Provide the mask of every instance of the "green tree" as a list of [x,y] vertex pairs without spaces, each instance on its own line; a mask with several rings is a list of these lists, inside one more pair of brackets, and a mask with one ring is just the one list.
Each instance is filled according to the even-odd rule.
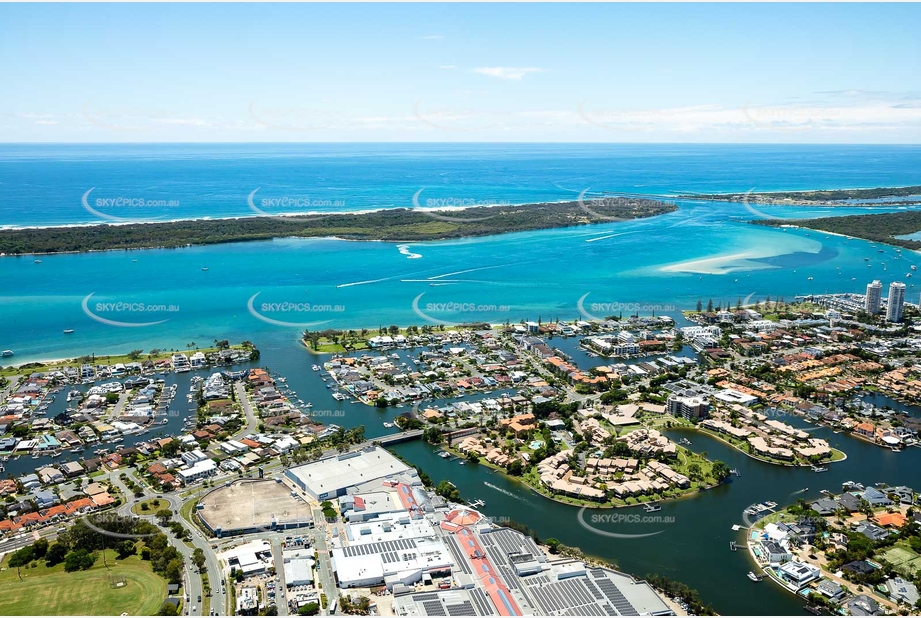
[[731,473],[728,465],[721,461],[718,460],[713,463],[712,470],[713,475],[718,483],[721,483],[728,479]]
[[64,571],[71,572],[83,570],[87,570],[92,567],[96,560],[95,556],[85,548],[80,548],[70,552],[65,556],[64,563]]
[[298,610],[298,614],[302,616],[313,616],[318,614],[320,609],[319,604],[315,602],[311,602],[301,606]]
[[201,548],[196,548],[193,553],[192,560],[200,572],[204,566],[206,562],[206,558],[204,552]]
[[49,547],[49,543],[47,539],[41,538],[34,542],[32,546],[33,548],[34,559],[38,560],[44,558],[46,555]]
[[56,542],[49,547],[45,557],[47,567],[55,566],[63,561],[67,553],[67,546],[61,542]]
[[168,602],[164,602],[160,607],[156,615],[163,616],[179,616],[179,609],[178,604]]
[[33,557],[33,551],[31,545],[18,550],[11,555],[8,562],[8,566],[16,568],[19,579],[22,580],[21,571],[21,567],[29,564]]
[[156,516],[160,521],[161,525],[165,525],[169,522],[172,517],[172,511],[169,509],[163,508],[165,509],[160,509],[156,512]]

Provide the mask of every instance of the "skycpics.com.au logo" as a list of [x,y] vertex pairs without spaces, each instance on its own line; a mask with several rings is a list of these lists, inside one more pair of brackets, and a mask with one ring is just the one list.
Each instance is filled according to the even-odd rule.
[[579,312],[587,321],[604,321],[606,317],[625,313],[629,315],[649,313],[661,313],[678,311],[677,305],[666,303],[628,302],[595,302],[586,304],[586,299],[593,292],[587,292],[576,301]]
[[[307,195],[291,195],[256,199],[256,194],[262,187],[253,190],[247,197],[247,204],[250,210],[260,217],[266,217],[284,221],[317,221],[329,216],[330,210],[337,210],[345,208],[345,200],[312,197]],[[318,214],[317,209],[328,212],[328,214]],[[285,214],[286,210],[291,214]]]
[[753,197],[754,187],[745,193],[742,198],[742,203],[745,209],[752,214],[765,219],[780,220],[786,220],[787,218],[768,214],[754,207],[752,202],[756,202],[760,205],[776,205],[776,203],[771,197],[766,197],[762,198],[758,196]]
[[639,539],[658,535],[665,532],[667,526],[675,523],[675,516],[637,513],[635,509],[628,511],[607,509],[602,511],[583,506],[579,511],[576,518],[579,525],[590,532],[607,538],[626,539]]
[[122,540],[130,540],[150,538],[159,534],[158,529],[148,533],[133,532],[143,519],[132,515],[122,515],[114,511],[87,515],[77,520],[96,533],[111,538]]
[[630,213],[635,207],[645,207],[656,203],[674,206],[675,202],[671,200],[666,200],[653,195],[625,194],[614,194],[608,193],[600,194],[595,197],[588,196],[590,189],[586,188],[579,193],[577,200],[580,209],[593,218],[600,221],[615,222],[629,220],[633,218],[609,214],[602,214],[611,209]]
[[487,304],[472,302],[466,300],[460,301],[434,302],[427,303],[422,307],[420,302],[425,293],[421,293],[412,301],[412,308],[415,314],[430,323],[449,326],[456,326],[465,322],[454,322],[434,317],[428,313],[448,313],[454,316],[460,314],[482,315],[487,314],[508,314],[511,310],[511,305],[495,304]]
[[83,313],[96,322],[110,326],[126,328],[149,327],[167,322],[169,318],[165,318],[153,321],[137,321],[121,319],[117,320],[103,315],[120,316],[154,316],[177,313],[180,309],[178,305],[161,303],[147,303],[134,301],[90,302],[95,293],[93,292],[84,297],[81,303]]
[[482,221],[494,218],[495,214],[472,217],[467,217],[444,214],[453,210],[461,211],[472,208],[507,206],[512,204],[506,200],[498,200],[471,198],[466,197],[426,198],[424,207],[420,202],[420,196],[426,188],[421,188],[412,197],[413,209],[427,216],[441,221],[457,223],[469,223]]
[[[331,314],[341,314],[346,311],[345,305],[326,303],[314,303],[299,301],[263,302],[257,305],[255,301],[262,292],[257,292],[247,301],[247,309],[252,316],[261,321],[276,326],[294,328],[310,328],[324,324],[331,321]],[[322,320],[297,321],[293,319],[307,317],[328,317]]]
[[134,217],[127,217],[113,214],[105,211],[114,209],[123,212],[133,209],[155,210],[176,208],[180,206],[179,200],[169,199],[152,199],[140,196],[128,196],[100,197],[90,200],[90,194],[97,188],[93,187],[88,190],[82,195],[81,202],[84,209],[91,214],[103,220],[115,222],[140,222],[157,220],[167,216],[163,214],[154,216]]

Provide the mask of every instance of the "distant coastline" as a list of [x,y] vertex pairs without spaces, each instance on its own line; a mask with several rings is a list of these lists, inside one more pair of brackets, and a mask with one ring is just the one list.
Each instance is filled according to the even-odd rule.
[[[913,185],[901,187],[882,187],[872,188],[790,191],[757,192],[753,191],[741,193],[713,194],[698,194],[680,195],[677,199],[731,202],[743,202],[761,205],[843,207],[892,206],[900,206],[921,204],[921,186]],[[883,202],[871,200],[891,200]]]
[[289,237],[398,242],[430,241],[567,227],[651,217],[675,211],[678,207],[666,201],[630,197],[517,205],[478,206],[452,209],[389,209],[355,213],[266,217],[261,216],[224,219],[195,219],[167,222],[98,224],[57,227],[0,229],[0,256],[88,252],[96,251],[164,248],[264,240]]

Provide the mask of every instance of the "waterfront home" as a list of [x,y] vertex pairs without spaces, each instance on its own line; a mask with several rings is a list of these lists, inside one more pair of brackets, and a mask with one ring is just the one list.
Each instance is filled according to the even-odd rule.
[[752,434],[752,431],[748,429],[740,427],[735,427],[728,422],[712,419],[707,419],[700,423],[701,427],[708,429],[734,437],[738,439],[745,439]]
[[817,457],[823,459],[830,457],[832,453],[831,448],[825,440],[817,438],[810,438],[806,440],[807,444],[796,446],[794,451],[802,457],[808,459],[813,457]]
[[84,468],[80,463],[76,462],[66,462],[60,466],[60,470],[66,477],[71,478],[79,476],[85,472]]
[[764,558],[769,564],[776,565],[783,564],[792,560],[792,555],[787,546],[778,541],[768,540],[761,543]]
[[876,427],[871,423],[867,422],[863,422],[855,425],[853,430],[855,434],[871,439],[875,439],[876,431]]
[[821,516],[833,515],[841,507],[834,499],[823,497],[809,504],[809,508],[817,512]]
[[892,506],[893,503],[884,493],[877,489],[872,487],[867,487],[860,497],[865,500],[873,507],[888,506]]
[[778,446],[772,446],[764,437],[758,436],[752,436],[748,438],[748,442],[756,454],[777,459],[789,461],[794,459],[794,452],[789,448]]
[[861,499],[852,493],[845,492],[836,497],[836,501],[840,506],[843,509],[851,513],[855,512],[860,510],[861,503]]
[[886,488],[886,494],[890,496],[895,495],[901,504],[910,505],[914,503],[915,493],[912,488],[905,486],[899,486],[893,487]]
[[817,579],[821,576],[821,572],[819,568],[809,564],[797,561],[790,561],[780,566],[776,570],[780,577],[797,588],[800,588],[808,583]]

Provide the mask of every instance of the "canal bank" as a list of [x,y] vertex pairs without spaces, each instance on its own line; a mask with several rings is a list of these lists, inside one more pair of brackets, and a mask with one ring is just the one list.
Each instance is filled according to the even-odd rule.
[[[787,468],[761,462],[709,436],[677,428],[664,431],[672,440],[691,439],[690,450],[722,461],[742,474],[723,485],[680,500],[663,503],[661,510],[650,514],[639,507],[597,512],[557,503],[538,495],[522,483],[478,464],[460,465],[436,456],[439,449],[420,441],[395,445],[392,450],[430,475],[435,482],[445,479],[454,483],[467,500],[483,499],[482,512],[501,521],[504,517],[528,525],[543,539],[552,538],[609,562],[640,578],[654,572],[697,589],[703,600],[721,614],[804,615],[802,602],[775,586],[753,583],[745,575],[752,567],[744,551],[728,551],[729,541],[739,540],[731,526],[743,523],[741,512],[751,504],[768,500],[787,505],[799,498],[818,499],[821,489],[838,490],[847,479],[869,484],[880,481],[910,485],[917,482],[917,471],[921,462],[921,449],[912,448],[896,453],[807,422],[793,414],[784,421],[827,440],[830,445],[846,452],[849,457],[819,474],[807,468]],[[318,358],[298,343],[296,330],[281,329],[253,341],[263,354],[258,364],[282,375],[301,400],[313,403],[312,414],[318,421],[348,428],[364,424],[369,439],[394,432],[383,425],[411,407],[376,409],[361,404],[334,400],[321,372],[311,371]],[[184,399],[192,373],[165,377],[167,384],[177,381],[180,413],[161,429],[169,433],[179,431],[190,406]],[[24,458],[16,463],[32,468],[39,462]],[[470,397],[476,399],[490,395],[483,393]],[[398,350],[404,361],[408,351]]]

